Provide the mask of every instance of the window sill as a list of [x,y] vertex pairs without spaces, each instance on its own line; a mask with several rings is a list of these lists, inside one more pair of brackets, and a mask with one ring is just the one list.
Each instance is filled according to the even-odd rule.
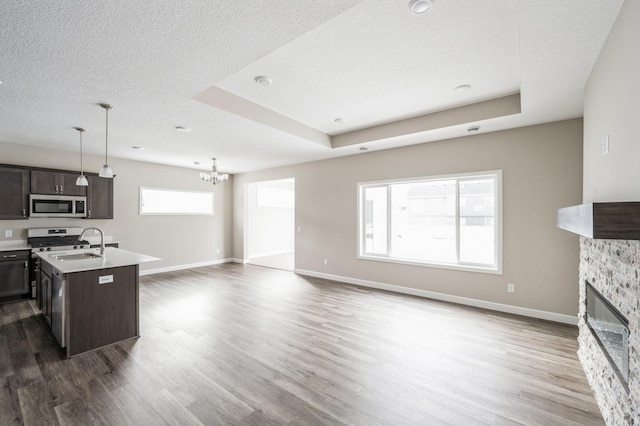
[[501,267],[485,266],[472,265],[429,262],[419,261],[406,259],[383,257],[385,256],[360,255],[357,258],[362,260],[383,262],[431,268],[444,269],[468,272],[485,273],[487,274],[502,275],[502,271]]

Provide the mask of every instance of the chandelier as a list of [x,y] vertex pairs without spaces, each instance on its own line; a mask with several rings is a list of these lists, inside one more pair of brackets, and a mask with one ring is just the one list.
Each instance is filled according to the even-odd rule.
[[214,185],[223,182],[227,181],[230,175],[226,174],[218,173],[216,163],[216,158],[212,158],[213,163],[212,170],[211,174],[205,173],[200,173],[200,177],[203,181],[212,183]]

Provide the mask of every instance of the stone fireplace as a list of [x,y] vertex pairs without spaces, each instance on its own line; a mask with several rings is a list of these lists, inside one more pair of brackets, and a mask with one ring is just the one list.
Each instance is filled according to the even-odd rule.
[[[610,426],[640,426],[640,240],[638,236],[640,216],[640,203],[603,203],[604,211],[612,207],[619,213],[612,219],[601,212],[597,206],[590,204],[563,209],[558,212],[558,226],[580,234],[579,299],[579,346],[578,355],[606,423]],[[609,354],[587,323],[587,296],[593,307],[595,292],[599,294],[619,316],[619,323],[612,318],[616,315],[606,317],[607,327],[616,332],[624,333],[623,328],[627,328],[627,360],[618,360],[618,366],[612,357],[625,354]],[[587,295],[589,283],[595,291]],[[600,306],[600,312],[608,310]]]

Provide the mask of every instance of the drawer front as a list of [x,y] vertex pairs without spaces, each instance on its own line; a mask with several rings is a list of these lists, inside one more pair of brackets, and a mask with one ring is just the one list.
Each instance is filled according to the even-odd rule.
[[13,251],[0,251],[0,262],[6,261],[21,260],[28,260],[30,257],[30,250],[15,250]]

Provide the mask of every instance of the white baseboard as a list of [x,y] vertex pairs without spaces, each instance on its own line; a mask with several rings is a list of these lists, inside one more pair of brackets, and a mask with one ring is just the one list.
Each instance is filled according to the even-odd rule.
[[573,325],[577,325],[578,320],[576,316],[567,315],[504,304],[429,291],[400,286],[365,280],[299,269],[294,269],[294,273],[302,275],[325,279],[335,281],[366,287],[379,289],[433,299],[502,312],[525,316],[540,319]]
[[140,276],[151,275],[160,273],[169,272],[200,267],[216,265],[235,261],[235,259],[218,259],[220,260],[215,260],[195,263],[172,266],[167,267],[142,270],[139,273]]

